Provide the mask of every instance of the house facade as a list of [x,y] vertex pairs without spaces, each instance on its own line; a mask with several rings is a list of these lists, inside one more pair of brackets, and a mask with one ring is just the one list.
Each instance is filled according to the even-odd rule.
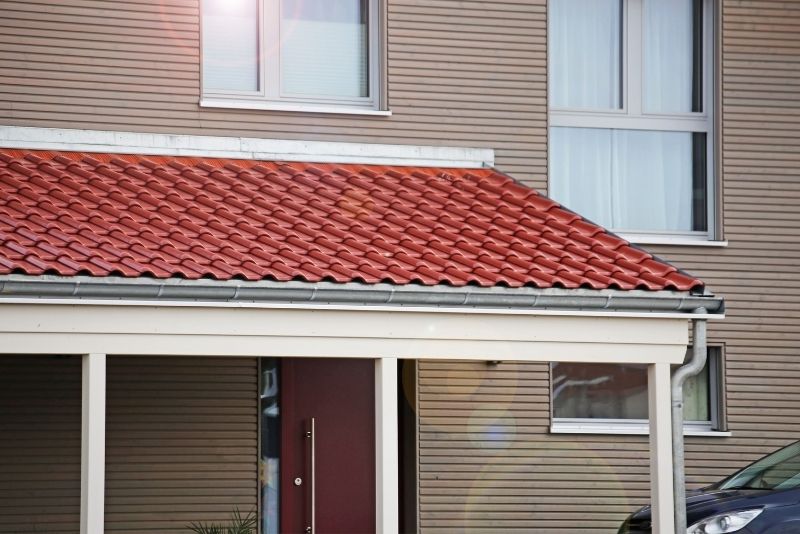
[[[665,2],[666,10],[647,0],[589,3],[572,0],[483,2],[367,0],[333,9],[317,2],[179,0],[57,3],[44,1],[1,2],[0,147],[10,151],[8,159],[81,153],[98,154],[463,168],[488,164],[699,278],[726,301],[726,320],[709,324],[710,365],[689,391],[695,398],[687,431],[687,482],[693,488],[713,481],[800,436],[796,355],[800,331],[798,316],[797,150],[800,5],[791,0]],[[386,482],[399,493],[404,532],[496,532],[514,528],[546,533],[613,532],[627,514],[651,499],[651,437],[646,436],[647,371],[636,365],[678,363],[675,356],[623,355],[621,346],[649,342],[611,336],[611,348],[551,360],[543,347],[516,356],[506,343],[531,327],[527,342],[540,341],[535,326],[488,313],[479,316],[497,332],[480,331],[481,346],[452,352],[420,334],[413,354],[395,345],[302,351],[287,342],[274,354],[222,337],[206,350],[201,343],[177,348],[177,334],[190,335],[194,325],[173,323],[181,314],[162,315],[169,339],[140,338],[128,353],[122,340],[96,351],[116,355],[89,361],[105,367],[105,470],[101,475],[106,531],[179,531],[190,521],[224,519],[232,508],[264,505],[256,489],[270,462],[258,463],[261,401],[269,396],[270,356],[409,357],[400,369],[401,480]],[[16,495],[25,479],[36,502],[1,508],[11,532],[36,515],[31,532],[76,532],[81,490],[81,371],[90,381],[92,365],[73,355],[103,322],[104,310],[80,308],[72,316],[52,302],[51,329],[70,316],[76,321],[35,349],[28,337],[18,348],[44,355],[3,356],[6,395],[21,409],[5,425],[30,432],[16,444],[13,474],[0,489]],[[8,313],[22,333],[35,334],[42,310],[25,301]],[[374,209],[375,199],[341,194],[354,219]],[[150,335],[160,329],[146,313],[130,320],[130,335]],[[369,319],[340,324],[354,339]],[[216,324],[231,317],[197,314],[198,324]],[[452,328],[477,330],[481,322],[463,317]],[[606,354],[602,368],[586,366],[594,354]],[[15,268],[10,274],[25,279],[37,267]],[[257,336],[259,326],[248,333],[220,332],[220,336]],[[267,334],[279,338],[301,334],[278,329]],[[59,439],[43,439],[38,433],[55,428]],[[364,430],[397,439],[379,425]],[[338,58],[348,58],[336,71],[326,69]],[[681,336],[652,342],[676,345]],[[111,168],[113,156],[94,157]],[[377,374],[387,387],[395,375]],[[92,273],[68,266],[76,277]],[[394,336],[375,325],[382,340]],[[219,440],[204,447],[209,431]]]

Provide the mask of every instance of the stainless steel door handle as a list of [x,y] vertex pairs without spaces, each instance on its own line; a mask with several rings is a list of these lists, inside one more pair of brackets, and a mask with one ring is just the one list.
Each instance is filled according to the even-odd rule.
[[307,522],[305,530],[306,534],[314,534],[316,531],[316,523],[315,512],[316,508],[315,481],[315,469],[316,465],[315,452],[315,418],[311,416],[308,428],[306,432],[306,437],[309,441],[310,455],[310,474],[308,488],[309,486],[310,517]]

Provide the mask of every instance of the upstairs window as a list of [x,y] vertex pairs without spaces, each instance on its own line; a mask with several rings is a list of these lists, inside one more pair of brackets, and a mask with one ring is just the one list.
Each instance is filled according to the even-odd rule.
[[243,107],[270,107],[293,106],[375,109],[377,105],[376,89],[377,55],[377,0],[202,0],[202,91],[204,100],[219,103],[239,104]]
[[636,238],[638,234],[704,239],[713,237],[712,150],[712,29],[710,0],[549,0],[550,193],[553,198],[601,225]]

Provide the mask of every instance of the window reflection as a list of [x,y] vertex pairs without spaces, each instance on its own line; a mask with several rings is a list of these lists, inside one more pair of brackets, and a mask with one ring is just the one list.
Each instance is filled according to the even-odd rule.
[[254,0],[203,0],[202,6],[203,58],[203,68],[202,73],[204,90],[237,91],[253,92],[259,90],[258,75],[258,2]]
[[648,418],[647,379],[646,367],[638,365],[553,363],[552,380],[554,417],[561,418],[637,419],[644,419]]
[[275,358],[262,358],[261,363],[260,409],[261,424],[260,463],[261,534],[278,534],[279,516],[280,430],[279,387],[279,360]]
[[[554,363],[550,364],[552,369],[552,391],[553,417],[567,419],[627,419],[644,420],[648,419],[647,372],[646,366],[633,364],[608,364]],[[684,421],[711,422],[711,389],[709,364],[697,375],[688,379],[684,385]],[[714,357],[710,354],[709,361]]]

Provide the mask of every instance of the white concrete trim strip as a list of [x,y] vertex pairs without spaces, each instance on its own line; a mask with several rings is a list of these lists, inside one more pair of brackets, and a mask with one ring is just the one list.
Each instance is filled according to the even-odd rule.
[[104,534],[104,493],[105,471],[105,416],[106,394],[106,355],[99,353],[82,355],[82,413],[81,454],[81,489],[80,534]]
[[249,138],[245,137],[222,137],[113,131],[0,126],[0,146],[7,148],[122,153],[129,154],[162,155],[312,162],[472,168],[492,167],[494,163],[494,149],[488,148],[377,144]]

